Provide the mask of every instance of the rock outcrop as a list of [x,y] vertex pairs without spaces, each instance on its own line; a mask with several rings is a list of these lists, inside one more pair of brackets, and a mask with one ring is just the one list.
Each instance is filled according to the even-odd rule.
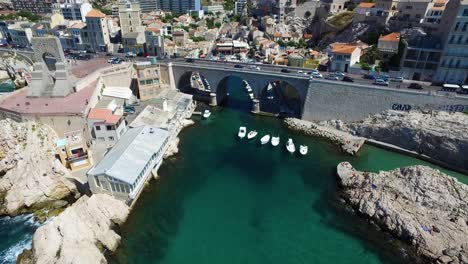
[[286,118],[284,122],[289,129],[303,133],[307,135],[312,136],[321,137],[330,140],[332,143],[340,145],[343,151],[347,153],[352,155],[356,154],[365,142],[364,138],[357,137],[345,132],[326,126],[320,126],[315,123],[308,121],[292,118]]
[[19,123],[8,119],[0,121],[0,215],[15,215],[27,212],[33,212],[44,207],[51,208],[61,207],[67,204],[66,200],[70,198],[74,198],[77,193],[76,186],[66,178],[72,178],[70,174],[55,157],[55,141],[57,137],[53,129],[46,125],[31,122]]
[[86,196],[82,197],[65,211],[37,230],[33,237],[32,249],[24,251],[18,258],[17,263],[24,264],[47,264],[52,263],[61,264],[78,264],[85,263],[90,264],[107,263],[103,253],[104,250],[115,251],[120,241],[120,236],[112,229],[117,225],[123,224],[128,216],[129,212],[129,207],[122,202],[106,194],[96,194],[90,197]]
[[403,112],[399,111],[390,110],[368,117],[362,122],[358,122],[346,124],[340,121],[328,121],[327,123],[338,129],[349,132],[355,135],[380,141],[387,143],[425,155],[451,166],[457,167],[468,172],[468,115],[463,113],[451,113],[440,111],[436,111],[429,113],[425,113],[418,111]]
[[420,257],[421,263],[468,263],[468,186],[459,182],[454,178],[434,169],[424,166],[414,166],[376,173],[356,171],[349,162],[341,162],[336,169],[339,179],[339,184],[342,188],[342,196],[359,214],[368,218],[374,223],[410,245],[414,250],[416,256]]

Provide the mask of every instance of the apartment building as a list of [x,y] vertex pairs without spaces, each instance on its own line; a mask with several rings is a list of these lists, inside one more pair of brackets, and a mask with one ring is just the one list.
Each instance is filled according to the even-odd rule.
[[359,62],[361,54],[361,49],[357,46],[345,43],[332,43],[329,48],[327,52],[331,62],[330,65],[330,71],[337,71],[348,72],[348,69],[354,65]]
[[201,5],[200,0],[158,0],[159,8],[164,11],[171,11],[171,12],[180,14],[189,12],[191,10],[199,10],[201,9]]
[[440,23],[441,35],[444,42],[444,46],[441,59],[438,68],[435,80],[441,83],[451,83],[464,84],[468,83],[468,0],[450,0],[447,4]]
[[86,16],[87,25],[82,31],[83,34],[82,37],[84,48],[88,50],[95,51],[105,52],[109,49],[110,39],[109,34],[108,25],[105,14],[98,10],[92,9]]
[[13,6],[13,9],[16,11],[26,10],[31,12],[34,13],[44,14],[51,13],[52,11],[52,7],[53,1],[49,0],[13,0],[15,1],[11,1]]
[[53,4],[53,8],[61,13],[66,20],[81,20],[84,22],[86,21],[85,17],[87,13],[88,13],[92,10],[92,6],[90,3],[82,1],[83,0],[68,0],[64,3],[57,3]]

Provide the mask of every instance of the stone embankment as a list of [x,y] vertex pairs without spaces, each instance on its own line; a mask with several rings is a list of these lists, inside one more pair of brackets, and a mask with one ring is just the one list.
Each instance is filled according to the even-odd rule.
[[74,199],[77,194],[76,186],[66,178],[72,178],[70,173],[55,157],[55,142],[57,136],[53,129],[46,125],[31,122],[19,123],[7,119],[0,122],[0,215],[15,215],[28,212],[34,212],[43,208],[53,209],[65,206],[70,199]]
[[[173,136],[170,142],[169,141],[169,146],[165,153],[164,154],[163,158],[165,159],[177,154],[179,152],[178,145],[180,141],[180,140],[177,136]],[[189,119],[184,119],[182,122],[182,129],[189,126],[194,124],[194,121]]]
[[308,121],[292,118],[288,118],[284,120],[286,125],[289,129],[303,133],[310,136],[322,137],[327,139],[336,144],[340,145],[343,151],[352,155],[356,154],[365,142],[365,139],[350,134],[330,127],[318,125],[318,124]]
[[117,225],[123,224],[127,219],[129,212],[129,208],[123,202],[105,194],[95,194],[90,197],[86,196],[82,197],[58,216],[37,230],[33,237],[32,249],[24,251],[17,259],[17,263],[22,264],[41,264],[58,263],[77,264],[84,263],[91,264],[95,263],[98,264],[107,263],[103,253],[105,250],[116,251],[121,238],[113,229]]
[[464,171],[468,171],[468,115],[463,113],[452,113],[437,111],[426,113],[415,111],[405,112],[389,110],[375,115],[370,116],[361,122],[356,122],[345,124],[341,121],[337,120],[322,122],[320,124],[350,133],[354,135],[371,139],[391,144],[427,156],[444,164],[450,167],[459,168]]
[[430,167],[422,166],[414,166],[376,173],[363,172],[355,170],[349,162],[342,162],[336,167],[339,180],[339,184],[342,189],[342,196],[347,203],[351,205],[358,214],[367,218],[373,223],[392,234],[401,240],[408,243],[414,250],[418,263],[468,263],[468,186],[461,183],[456,179]]

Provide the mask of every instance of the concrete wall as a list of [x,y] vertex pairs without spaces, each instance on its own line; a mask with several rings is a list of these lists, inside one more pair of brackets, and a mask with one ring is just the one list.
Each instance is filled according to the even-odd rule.
[[406,90],[402,90],[354,84],[340,83],[323,80],[312,80],[309,86],[309,90],[307,95],[302,118],[308,121],[338,119],[349,121],[356,121],[364,119],[366,116],[390,109],[407,111],[416,109],[427,110],[468,111],[468,97],[457,96],[453,94],[447,96],[447,93],[434,93]]

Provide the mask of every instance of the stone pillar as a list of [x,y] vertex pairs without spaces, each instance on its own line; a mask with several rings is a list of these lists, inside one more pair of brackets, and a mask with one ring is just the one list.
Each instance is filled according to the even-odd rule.
[[210,101],[209,105],[212,106],[217,106],[217,97],[216,93],[210,93]]
[[252,102],[253,103],[252,108],[252,113],[259,113],[260,111],[260,103],[258,99],[253,99]]

